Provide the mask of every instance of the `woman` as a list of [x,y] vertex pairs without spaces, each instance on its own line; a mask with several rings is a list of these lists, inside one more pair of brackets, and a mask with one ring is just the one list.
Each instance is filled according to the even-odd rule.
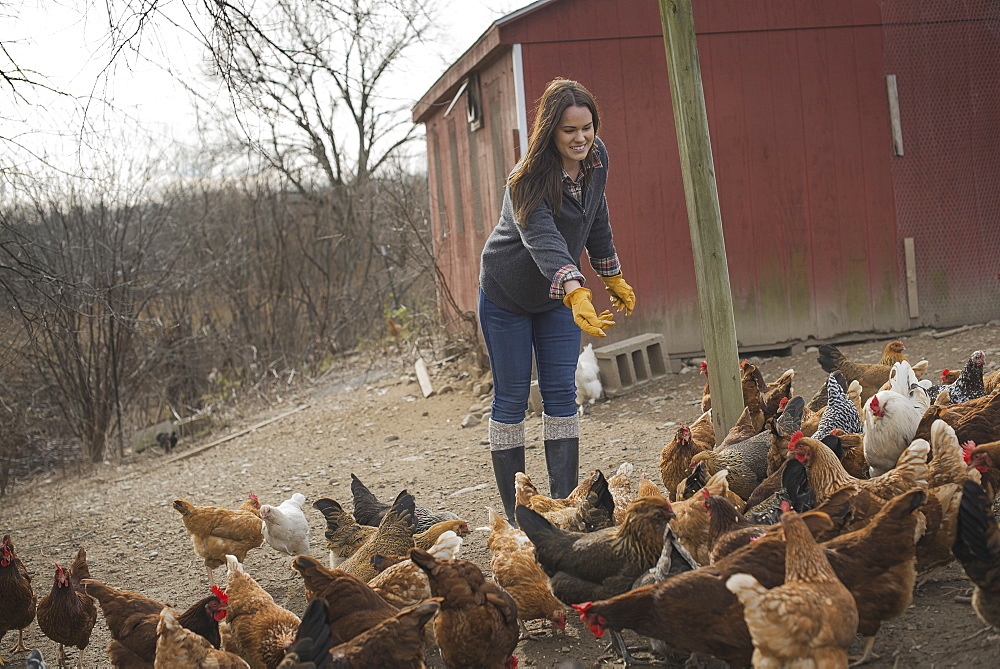
[[514,521],[514,473],[524,470],[524,420],[528,402],[533,351],[543,406],[543,434],[551,497],[565,498],[577,484],[579,460],[579,427],[576,403],[575,370],[583,331],[601,338],[614,323],[610,310],[598,314],[577,263],[585,247],[592,266],[603,279],[614,306],[630,316],[635,302],[634,292],[623,279],[612,236],[604,190],[607,177],[608,154],[597,134],[600,115],[594,98],[580,83],[560,78],[550,82],[539,101],[527,152],[509,176],[499,221],[487,241],[481,257],[479,317],[493,375],[494,393],[489,430],[491,454],[497,485],[508,519]]

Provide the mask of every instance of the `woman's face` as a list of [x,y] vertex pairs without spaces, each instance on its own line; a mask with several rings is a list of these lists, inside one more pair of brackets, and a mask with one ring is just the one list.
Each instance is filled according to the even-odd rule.
[[593,144],[595,135],[592,114],[589,108],[585,106],[570,106],[564,110],[558,123],[553,136],[553,141],[558,152],[562,158],[564,169],[572,176],[576,176],[580,167],[579,163],[588,153]]

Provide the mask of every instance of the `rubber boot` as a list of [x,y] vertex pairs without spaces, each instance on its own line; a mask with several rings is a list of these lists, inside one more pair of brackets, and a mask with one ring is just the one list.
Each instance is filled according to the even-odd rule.
[[491,456],[497,487],[508,521],[516,527],[515,511],[515,473],[525,471],[524,423],[506,424],[489,420],[489,429]]
[[568,417],[554,417],[543,414],[543,439],[549,480],[550,496],[554,499],[565,499],[578,484],[579,456],[579,416],[575,414]]
[[563,438],[563,439],[544,440],[545,456],[549,479],[550,495],[553,499],[565,499],[578,486],[579,454],[579,438]]

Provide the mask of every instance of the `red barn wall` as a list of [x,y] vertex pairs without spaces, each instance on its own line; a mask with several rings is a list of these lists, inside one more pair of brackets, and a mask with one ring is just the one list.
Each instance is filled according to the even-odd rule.
[[[995,184],[999,139],[982,143],[983,128],[963,126],[965,134],[944,146],[934,142],[934,123],[958,123],[969,98],[978,100],[974,123],[990,123],[999,102],[993,81],[1000,79],[1000,57],[988,62],[977,43],[991,43],[984,25],[962,25],[984,18],[974,10],[943,24],[912,15],[899,20],[902,31],[921,31],[885,65],[886,30],[881,10],[907,6],[905,0],[748,0],[741,2],[698,0],[694,12],[740,346],[748,349],[808,338],[824,339],[851,332],[891,332],[927,324],[952,324],[991,308],[954,299],[980,282],[998,256],[995,213],[974,212]],[[663,332],[671,354],[702,350],[698,301],[658,8],[652,0],[565,0],[547,5],[498,26],[500,44],[521,44],[529,126],[536,98],[554,76],[579,79],[596,94],[603,114],[600,134],[609,147],[611,175],[607,193],[617,245],[627,277],[638,292],[638,310],[610,331],[611,341],[643,332]],[[480,69],[485,124],[472,151],[461,100],[446,120],[439,113],[427,122],[432,204],[444,201],[447,236],[436,228],[439,257],[462,309],[475,310],[479,252],[498,214],[503,180],[516,159],[516,115],[510,50],[505,46],[495,62]],[[908,318],[901,238],[916,236],[922,310],[919,319]],[[907,156],[892,156],[885,74],[898,73]],[[452,191],[447,124],[455,122],[461,202]],[[933,253],[956,236],[983,241],[984,251]],[[952,109],[932,118],[921,105],[926,98],[951,99]],[[474,227],[473,181],[481,185],[482,228]],[[955,263],[970,264],[966,278],[956,278]],[[461,206],[465,232],[457,232],[456,206]],[[503,110],[490,116],[490,102],[499,100]],[[969,156],[974,165],[948,173]],[[490,147],[504,141],[501,159]],[[584,272],[596,281],[583,258]],[[470,168],[473,152],[479,172]],[[1000,296],[986,291],[994,305]],[[970,0],[975,8],[988,0]]]
[[[738,340],[745,348],[811,337],[824,338],[850,331],[881,331],[905,328],[889,165],[890,154],[879,13],[873,3],[746,3],[696,2],[695,17],[731,279]],[[558,2],[511,26],[501,40],[523,41],[525,88],[538,93],[554,75],[579,79],[598,96],[603,115],[601,133],[608,145],[612,163],[608,195],[617,244],[627,277],[634,281],[641,307],[614,329],[616,338],[647,331],[663,332],[673,353],[702,349],[697,292],[659,17],[656,3],[575,1],[573,12],[559,12]],[[601,38],[621,34],[623,39]]]

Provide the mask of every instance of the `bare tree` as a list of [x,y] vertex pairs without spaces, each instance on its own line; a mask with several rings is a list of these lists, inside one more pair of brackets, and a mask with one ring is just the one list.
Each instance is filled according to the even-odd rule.
[[77,190],[64,194],[39,194],[30,205],[0,210],[0,297],[20,329],[7,337],[31,365],[52,401],[59,407],[65,425],[79,439],[86,459],[97,463],[104,458],[107,438],[114,427],[121,434],[123,416],[132,400],[144,390],[158,355],[143,348],[157,324],[148,320],[151,305],[170,288],[177,254],[163,234],[171,213],[148,201],[147,192],[140,183],[135,189],[89,197]]

